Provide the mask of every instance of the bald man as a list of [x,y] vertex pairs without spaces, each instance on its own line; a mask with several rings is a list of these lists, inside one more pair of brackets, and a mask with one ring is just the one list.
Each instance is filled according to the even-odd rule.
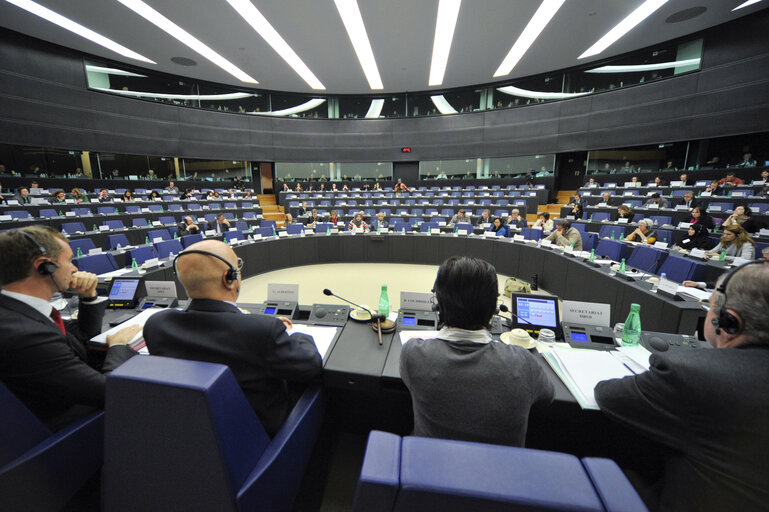
[[306,384],[321,373],[322,361],[312,337],[299,333],[289,335],[285,330],[293,325],[289,319],[257,314],[243,314],[236,306],[241,284],[239,259],[229,246],[217,240],[206,240],[194,244],[178,255],[176,262],[177,275],[191,300],[185,311],[171,310],[157,313],[148,320],[144,328],[145,341],[151,354],[223,364],[229,366],[268,434],[273,437],[287,417]]

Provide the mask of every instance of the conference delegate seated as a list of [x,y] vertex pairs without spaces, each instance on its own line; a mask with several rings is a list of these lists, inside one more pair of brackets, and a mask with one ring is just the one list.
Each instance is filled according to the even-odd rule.
[[52,193],[52,198],[51,202],[54,204],[64,204],[66,201],[66,194],[63,190],[59,189],[61,190],[57,190]]
[[520,216],[520,211],[516,208],[511,211],[510,215],[507,219],[507,224],[512,227],[519,228],[527,227],[527,221]]
[[638,224],[638,227],[626,237],[626,241],[637,241],[649,245],[653,245],[657,239],[657,235],[653,228],[653,221],[650,219],[641,219]]
[[448,225],[453,226],[460,223],[469,223],[470,221],[466,216],[466,211],[463,209],[459,209],[457,213],[451,218]]
[[618,206],[617,213],[618,211],[618,219],[628,219],[628,222],[632,221],[634,215],[631,207],[623,204],[623,205]]
[[700,201],[694,198],[693,192],[689,191],[685,191],[682,199],[675,205],[680,206],[685,206],[690,209],[700,205]]
[[702,194],[713,196],[717,196],[721,195],[722,191],[718,179],[709,183],[707,187],[702,191]]
[[375,219],[373,219],[370,228],[373,231],[377,231],[389,228],[389,224],[385,217],[384,212],[378,212]]
[[574,203],[571,211],[569,215],[573,215],[575,219],[582,219],[584,212],[584,206],[582,202],[578,202]]
[[657,176],[654,181],[654,185],[657,187],[662,187],[667,186],[667,182],[663,180],[660,176]]
[[355,215],[353,219],[349,222],[347,227],[348,231],[364,232],[364,233],[369,231],[369,228],[367,224],[363,219],[364,213],[359,211]]
[[97,201],[100,202],[112,202],[112,197],[109,193],[107,189],[101,189],[98,196],[97,197]]
[[302,333],[287,334],[286,329],[293,326],[288,318],[256,314],[244,314],[236,305],[241,285],[240,269],[242,262],[230,247],[218,240],[205,240],[192,245],[176,257],[174,264],[178,277],[191,300],[186,310],[180,311],[173,309],[154,314],[146,323],[142,331],[150,354],[223,364],[229,366],[268,434],[274,436],[296,403],[306,384],[321,374],[322,361],[312,338]]
[[329,222],[335,225],[340,221],[338,214],[336,210],[331,210],[330,215]]
[[505,225],[499,217],[495,217],[492,222],[488,230],[497,234],[497,236],[507,237],[511,236],[510,235],[509,227]]
[[482,226],[482,225],[491,223],[492,219],[491,220],[490,213],[491,213],[489,209],[484,209],[481,215],[476,220],[474,224],[477,226]]
[[130,202],[134,201],[133,194],[131,190],[126,190],[123,195],[122,198],[123,202]]
[[196,224],[191,216],[185,216],[182,223],[178,224],[178,233],[180,237],[200,233],[200,227]]
[[713,218],[709,214],[704,207],[700,206],[695,206],[691,212],[691,218],[688,222],[691,224],[698,224],[709,230],[713,229],[715,225]]
[[285,215],[284,226],[285,227],[289,225],[295,224],[294,218],[293,217],[290,213],[286,213]]
[[530,408],[535,404],[550,404],[554,396],[554,387],[533,354],[522,348],[494,341],[487,328],[497,308],[498,282],[495,268],[481,259],[455,256],[444,261],[438,269],[434,290],[438,310],[440,331],[435,339],[412,339],[403,345],[399,364],[401,378],[411,394],[414,418],[413,435],[516,446],[524,446]]
[[[704,336],[714,350],[671,349],[664,352],[653,351],[649,359],[649,371],[623,378],[601,381],[595,388],[595,398],[604,415],[666,447],[664,465],[657,471],[650,471],[658,480],[637,483],[636,487],[651,509],[681,512],[766,510],[769,501],[769,388],[769,264],[749,264],[735,270],[719,283],[725,290],[713,294],[704,324]],[[633,443],[633,436],[627,436],[627,443]]]
[[[0,234],[0,323],[3,333],[0,337],[0,381],[44,423],[54,431],[104,406],[105,375],[136,353],[124,345],[140,330],[138,326],[125,328],[107,338],[107,352],[102,364],[98,365],[88,357],[86,345],[89,339],[101,332],[102,321],[107,301],[97,295],[97,275],[79,271],[72,262],[73,252],[66,238],[60,233],[46,226],[29,226]],[[50,302],[54,293],[68,290],[77,294],[79,302],[77,319],[65,321]]]
[[20,187],[14,197],[14,198],[20,205],[27,204],[31,204],[31,198],[29,195],[29,189],[26,187]]
[[536,222],[531,226],[535,228],[540,228],[544,231],[549,232],[553,230],[553,221],[549,218],[550,216],[548,212],[541,212],[537,214],[537,218]]
[[725,228],[731,225],[741,225],[747,232],[752,233],[759,231],[760,227],[755,221],[752,216],[752,212],[750,208],[742,205],[737,205],[733,212],[724,222],[722,226]]
[[76,187],[71,189],[71,192],[68,199],[73,199],[77,203],[90,202],[88,198],[79,188]]
[[712,244],[709,238],[709,231],[701,224],[692,224],[688,230],[688,237],[683,239],[682,241],[675,245],[675,248],[688,250],[695,249],[700,249],[704,250],[709,249]]
[[555,230],[542,241],[552,242],[561,247],[567,247],[572,246],[577,251],[582,251],[582,239],[580,231],[571,226],[571,222],[567,219],[558,219],[555,224]]
[[737,257],[749,260],[755,259],[755,243],[746,231],[739,225],[734,224],[725,228],[718,244],[712,249],[706,253],[709,256],[718,257],[723,250],[726,257],[731,258]]
[[719,185],[723,187],[732,187],[737,186],[744,185],[744,181],[736,176],[735,171],[729,171],[725,177],[719,180]]
[[311,228],[315,228],[319,222],[322,222],[322,219],[319,217],[317,209],[313,209],[310,215],[307,219],[305,223],[306,226]]
[[650,199],[646,201],[645,206],[647,207],[652,206],[656,206],[659,208],[668,208],[669,206],[668,200],[666,198],[662,198],[658,192],[656,192],[651,195]]

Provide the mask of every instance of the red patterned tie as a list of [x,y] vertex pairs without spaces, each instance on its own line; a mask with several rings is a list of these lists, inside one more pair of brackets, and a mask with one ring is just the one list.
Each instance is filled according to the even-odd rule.
[[56,308],[52,308],[50,316],[53,321],[57,327],[61,330],[62,334],[66,334],[65,326],[62,317],[60,313]]

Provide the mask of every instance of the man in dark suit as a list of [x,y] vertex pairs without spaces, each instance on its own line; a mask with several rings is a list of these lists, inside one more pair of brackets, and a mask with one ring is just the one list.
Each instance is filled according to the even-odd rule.
[[685,191],[682,199],[676,204],[681,205],[685,205],[690,210],[700,205],[700,201],[694,197],[693,191]]
[[31,198],[29,194],[29,189],[26,187],[20,187],[16,195],[15,194],[15,199],[21,204],[31,204]]
[[649,372],[634,376],[600,382],[595,389],[597,403],[608,417],[638,431],[672,450],[659,481],[647,488],[645,498],[654,509],[682,511],[723,510],[766,510],[769,496],[769,403],[769,264],[748,264],[731,275],[725,287],[723,279],[711,298],[711,306],[705,319],[704,336],[716,350],[700,349],[694,351],[673,348],[665,352],[652,352]]
[[245,314],[235,306],[241,286],[238,257],[230,247],[216,240],[207,240],[194,244],[180,254],[176,263],[177,274],[188,295],[192,299],[186,311],[168,310],[150,317],[144,328],[144,337],[151,354],[224,364],[230,367],[254,410],[270,437],[276,433],[290,412],[305,384],[321,374],[323,361],[311,337],[300,333],[288,334],[285,329],[293,327],[289,319],[257,314]]
[[[140,328],[127,328],[108,338],[108,350],[100,371],[88,364],[86,344],[90,338],[100,333],[107,300],[96,295],[97,275],[79,271],[71,262],[73,252],[63,235],[45,226],[32,226],[6,232],[0,236],[0,317],[3,333],[0,339],[0,380],[31,410],[52,429],[56,430],[104,404],[105,375],[136,353],[124,345]],[[49,304],[53,294],[67,289],[78,293],[80,300],[77,320],[63,321],[60,314]]]

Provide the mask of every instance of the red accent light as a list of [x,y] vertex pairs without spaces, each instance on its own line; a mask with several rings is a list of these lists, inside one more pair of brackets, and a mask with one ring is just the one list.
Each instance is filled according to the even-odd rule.
[[411,151],[411,147],[405,147],[401,148],[402,153],[410,153]]

